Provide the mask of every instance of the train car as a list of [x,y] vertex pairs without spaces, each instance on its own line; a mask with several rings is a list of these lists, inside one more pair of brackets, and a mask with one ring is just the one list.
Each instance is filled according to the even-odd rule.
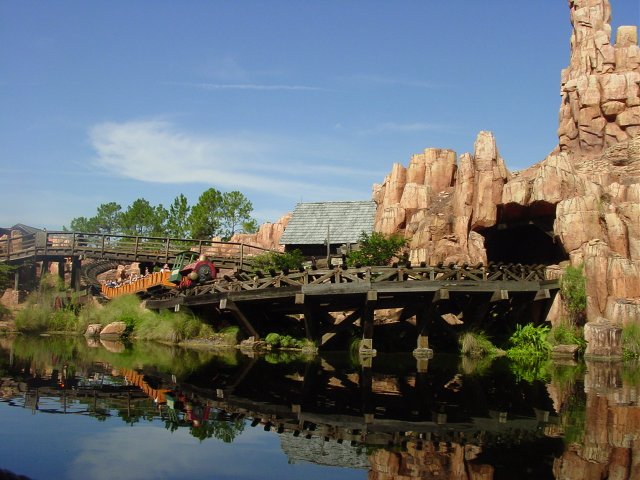
[[184,289],[214,280],[217,276],[217,269],[214,263],[209,260],[205,255],[200,255],[196,252],[186,251],[178,254],[172,268],[169,281],[179,286],[179,288]]

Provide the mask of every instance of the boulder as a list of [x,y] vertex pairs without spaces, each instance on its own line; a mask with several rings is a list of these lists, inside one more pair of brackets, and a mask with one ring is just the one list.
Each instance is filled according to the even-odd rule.
[[86,337],[95,337],[99,336],[102,329],[102,325],[100,324],[91,324],[89,325],[88,325],[84,335]]
[[585,357],[595,357],[622,358],[622,346],[621,342],[622,330],[621,326],[601,317],[595,321],[588,322],[584,327],[584,336],[587,343],[587,347],[585,353]]
[[105,326],[100,332],[100,337],[119,337],[123,336],[126,332],[127,327],[125,322],[112,322]]

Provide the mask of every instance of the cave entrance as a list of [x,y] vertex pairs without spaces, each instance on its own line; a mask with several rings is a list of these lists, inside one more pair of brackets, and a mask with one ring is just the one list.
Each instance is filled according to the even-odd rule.
[[568,260],[568,256],[559,240],[554,237],[553,230],[553,224],[555,217],[546,217],[516,222],[501,223],[495,226],[478,232],[484,236],[488,262],[517,263],[529,265],[538,264],[550,265],[559,263],[564,260]]

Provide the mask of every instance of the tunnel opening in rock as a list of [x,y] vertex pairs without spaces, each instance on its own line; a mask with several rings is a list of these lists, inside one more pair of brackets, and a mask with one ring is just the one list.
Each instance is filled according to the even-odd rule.
[[488,262],[500,263],[541,264],[547,265],[556,264],[569,258],[562,244],[553,234],[553,217],[546,217],[517,222],[502,223],[479,232],[484,236]]

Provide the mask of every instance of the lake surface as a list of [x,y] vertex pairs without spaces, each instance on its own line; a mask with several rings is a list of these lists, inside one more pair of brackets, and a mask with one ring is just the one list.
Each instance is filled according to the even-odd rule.
[[412,355],[378,355],[369,363],[345,354],[304,357],[291,352],[252,357],[235,350],[217,352],[188,350],[156,344],[89,341],[79,338],[21,336],[14,339],[0,338],[0,479],[18,475],[36,479],[202,479],[438,479],[541,479],[640,478],[640,410],[638,403],[640,376],[637,363],[570,362],[517,365],[504,358],[476,362],[438,353],[430,360],[416,360]]

